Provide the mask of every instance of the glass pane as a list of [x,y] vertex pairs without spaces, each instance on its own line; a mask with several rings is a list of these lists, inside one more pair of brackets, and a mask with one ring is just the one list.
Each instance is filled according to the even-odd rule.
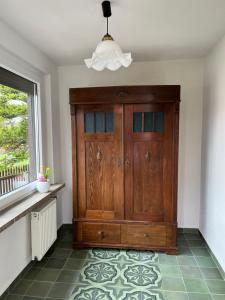
[[85,129],[85,132],[89,133],[93,133],[94,131],[94,113],[92,112],[88,112],[86,113],[85,114],[85,121],[84,119],[85,125],[84,123],[85,127],[84,125]]
[[164,130],[164,113],[162,112],[155,112],[155,131],[158,132],[163,132]]
[[153,112],[144,112],[144,132],[149,132],[153,131]]
[[106,112],[106,132],[113,132],[114,128],[114,125],[113,112]]
[[134,112],[133,115],[133,131],[136,132],[141,132],[142,130],[142,112]]
[[33,95],[3,84],[2,85],[0,80],[0,196],[4,195],[37,179],[37,163],[36,150],[35,127],[34,99],[36,95],[33,87]]
[[104,132],[105,130],[105,113],[103,112],[96,112],[95,115],[95,124],[96,132]]

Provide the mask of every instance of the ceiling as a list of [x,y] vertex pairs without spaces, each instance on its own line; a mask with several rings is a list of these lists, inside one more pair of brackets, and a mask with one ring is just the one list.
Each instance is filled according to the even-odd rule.
[[[209,50],[225,33],[225,0],[112,0],[112,17],[110,18],[109,31],[124,51],[131,51],[135,61],[200,57],[206,54]],[[105,33],[105,20],[102,15],[101,6],[101,1],[96,0],[0,0],[0,19],[49,56],[57,65],[76,64],[82,64],[84,58],[90,57],[97,44]]]

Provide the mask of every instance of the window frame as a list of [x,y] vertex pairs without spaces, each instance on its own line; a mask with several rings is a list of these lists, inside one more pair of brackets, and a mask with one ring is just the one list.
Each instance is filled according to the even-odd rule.
[[[39,169],[43,161],[43,157],[42,136],[42,125],[41,102],[41,85],[40,81],[34,80],[34,79],[12,69],[4,65],[0,64],[0,66],[6,70],[11,72],[25,79],[30,81],[35,84],[36,88],[34,95],[33,101],[34,109],[33,113],[35,117],[34,121],[35,139],[35,146],[36,166],[36,175],[38,175]],[[36,191],[36,186],[37,180],[35,180],[27,184],[8,193],[4,195],[0,196],[0,212],[5,209],[11,206],[20,201],[26,197],[32,194]]]

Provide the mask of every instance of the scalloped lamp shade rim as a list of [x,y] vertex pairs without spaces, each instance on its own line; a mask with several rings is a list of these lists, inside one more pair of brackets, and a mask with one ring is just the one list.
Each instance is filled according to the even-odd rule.
[[119,45],[113,40],[104,40],[98,44],[94,53],[93,54],[91,58],[87,59],[84,60],[87,67],[89,68],[93,68],[94,70],[101,71],[105,69],[109,69],[110,71],[114,71],[118,70],[121,66],[128,68],[132,62],[132,60],[131,53],[123,53]]

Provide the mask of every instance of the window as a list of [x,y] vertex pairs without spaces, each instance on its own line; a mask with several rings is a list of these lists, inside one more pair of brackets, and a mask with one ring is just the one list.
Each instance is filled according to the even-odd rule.
[[38,146],[37,139],[37,123],[35,119],[37,106],[37,84],[15,74],[5,69],[0,68],[0,196],[4,195],[30,183],[36,180],[37,176],[37,168],[39,159],[37,150]]
[[164,130],[164,112],[134,112],[133,115],[133,132],[163,132]]
[[114,128],[113,112],[86,112],[84,115],[84,125],[85,131],[86,133],[90,133],[109,132],[107,133],[113,132]]

